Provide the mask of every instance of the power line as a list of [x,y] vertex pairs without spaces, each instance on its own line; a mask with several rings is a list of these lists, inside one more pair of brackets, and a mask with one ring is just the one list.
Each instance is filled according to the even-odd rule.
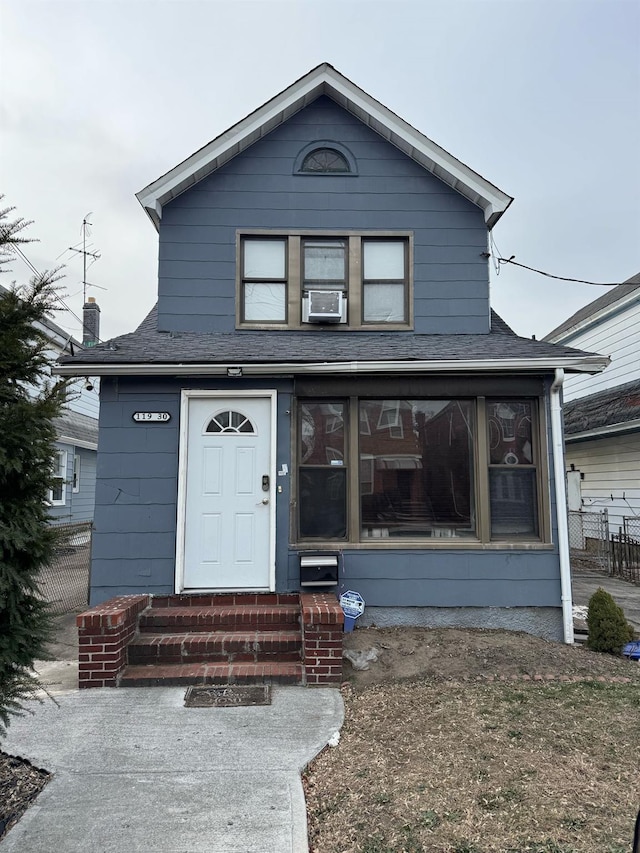
[[590,281],[555,275],[526,265],[515,261],[515,254],[508,259],[500,256],[500,252],[497,256],[487,252],[482,255],[493,258],[500,264],[513,264],[513,265],[553,279],[568,282],[585,284],[594,286],[611,287],[617,286],[625,282],[611,282],[607,283]]
[[[42,275],[24,253],[18,244],[11,244],[9,248],[14,250],[29,268],[35,276],[41,277]],[[58,294],[54,297],[63,307],[63,309],[70,313],[80,324],[82,331],[93,331],[84,322],[64,301]],[[98,336],[98,343],[104,343]]]

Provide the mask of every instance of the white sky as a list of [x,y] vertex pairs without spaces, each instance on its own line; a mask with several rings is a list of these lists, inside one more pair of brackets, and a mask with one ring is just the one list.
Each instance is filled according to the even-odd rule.
[[[125,0],[0,0],[0,190],[19,215],[34,221],[29,233],[40,241],[23,249],[39,270],[66,263],[67,304],[81,314],[82,260],[66,250],[79,242],[82,219],[91,211],[91,247],[103,256],[90,268],[87,280],[108,290],[88,289],[102,307],[102,339],[133,330],[156,300],[157,234],[134,194],[322,61],[326,61],[448,151],[516,199],[493,232],[503,256],[559,275],[601,282],[621,282],[640,270],[640,3],[635,0],[378,0],[199,0]],[[605,289],[557,282],[506,265],[498,278],[492,273],[492,305],[519,334],[542,336]],[[17,260],[3,282],[28,279],[27,266]],[[80,325],[72,316],[61,311],[55,320],[80,337]]]

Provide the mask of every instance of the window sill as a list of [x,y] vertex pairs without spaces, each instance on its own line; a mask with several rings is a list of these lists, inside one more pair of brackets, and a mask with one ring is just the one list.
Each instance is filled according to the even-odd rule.
[[412,331],[414,327],[408,323],[362,324],[356,326],[343,323],[302,323],[298,325],[283,323],[236,322],[236,330],[259,331],[326,332],[330,333],[349,332]]
[[375,538],[367,539],[357,543],[332,540],[297,543],[290,543],[289,548],[299,551],[338,550],[342,551],[367,550],[437,550],[514,551],[518,550],[535,551],[555,551],[555,544],[536,541],[506,541],[483,543],[476,540],[450,538],[417,540],[404,540],[400,538]]

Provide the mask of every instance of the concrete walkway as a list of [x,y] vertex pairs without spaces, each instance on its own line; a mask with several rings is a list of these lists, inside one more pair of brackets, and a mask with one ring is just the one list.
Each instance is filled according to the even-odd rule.
[[47,699],[43,705],[34,704],[34,715],[12,720],[3,749],[50,771],[55,775],[15,827],[10,830],[1,845],[3,853],[137,853],[198,853],[307,853],[306,807],[299,773],[343,724],[343,704],[339,690],[292,687],[273,687],[271,706],[235,708],[184,708],[184,688],[103,689],[80,691],[54,687],[59,707]]
[[611,594],[615,601],[623,610],[628,621],[634,628],[636,632],[640,633],[640,586],[621,579],[594,572],[573,571],[572,577],[573,606],[587,606],[591,596],[600,586]]

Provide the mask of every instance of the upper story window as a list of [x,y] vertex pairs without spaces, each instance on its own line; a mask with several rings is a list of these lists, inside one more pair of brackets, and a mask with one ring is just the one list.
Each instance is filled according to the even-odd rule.
[[358,173],[357,162],[352,152],[340,142],[332,140],[316,140],[301,149],[295,159],[293,166],[293,174],[309,176],[316,175],[323,176],[356,177]]
[[350,172],[349,164],[346,159],[340,152],[333,148],[325,147],[315,149],[304,157],[300,171],[310,173],[346,173]]
[[237,323],[239,327],[305,329],[331,324],[334,329],[396,328],[406,329],[412,326],[412,241],[410,233],[304,233],[268,234],[261,233],[239,235],[238,254]]

